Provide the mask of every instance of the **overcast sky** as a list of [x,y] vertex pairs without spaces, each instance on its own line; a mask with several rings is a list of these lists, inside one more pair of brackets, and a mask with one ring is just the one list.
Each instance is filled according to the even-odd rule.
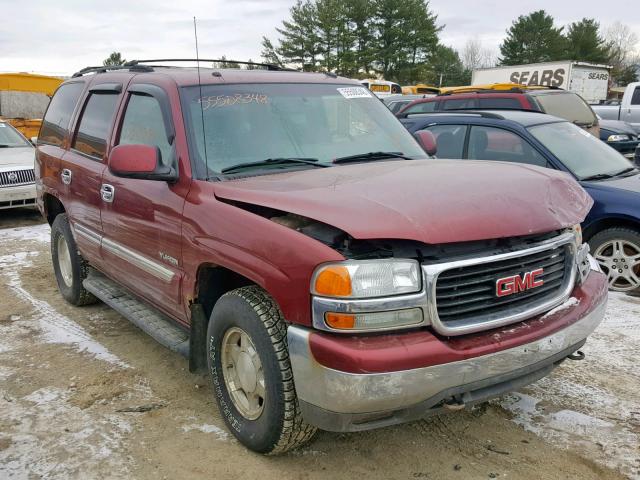
[[[99,2],[91,0],[0,0],[2,23],[0,27],[0,71],[25,71],[58,75],[68,75],[85,66],[100,64],[113,50],[120,51],[126,59],[181,57],[194,57],[194,45],[192,17],[197,16],[201,58],[216,58],[222,55],[235,59],[260,59],[260,39],[264,35],[275,38],[275,29],[287,15],[293,0],[112,0]],[[441,35],[443,43],[459,48],[470,38],[478,37],[485,47],[497,51],[506,30],[517,16],[542,7],[553,15],[558,25],[563,25],[584,17],[595,17],[605,26],[617,21],[627,24],[640,36],[640,11],[637,0],[620,0],[612,4],[599,0],[538,0],[533,3],[506,1],[470,0],[432,0],[431,4],[440,24],[446,25]]]

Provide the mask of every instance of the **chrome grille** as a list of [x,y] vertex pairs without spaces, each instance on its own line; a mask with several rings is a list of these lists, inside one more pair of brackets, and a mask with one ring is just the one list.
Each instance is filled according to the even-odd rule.
[[25,185],[32,184],[35,182],[34,169],[24,169],[22,170],[6,171],[0,172],[0,188],[5,187],[9,187]]
[[[572,235],[565,234],[532,247],[516,251],[473,259],[457,261],[442,264],[424,265],[425,276],[433,303],[430,309],[433,327],[441,334],[456,335],[490,329],[528,318],[551,309],[566,299],[573,287],[576,278],[575,259],[575,246]],[[497,280],[518,276],[521,281],[526,273],[544,269],[535,279],[543,281],[542,285],[523,289],[504,296],[497,296]]]

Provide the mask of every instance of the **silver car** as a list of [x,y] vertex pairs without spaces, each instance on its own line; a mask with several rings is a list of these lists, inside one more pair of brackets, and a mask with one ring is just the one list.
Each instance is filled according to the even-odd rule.
[[25,137],[9,124],[0,120],[0,209],[4,209],[27,206],[35,206],[36,192],[34,177],[34,167],[35,151],[33,146]]

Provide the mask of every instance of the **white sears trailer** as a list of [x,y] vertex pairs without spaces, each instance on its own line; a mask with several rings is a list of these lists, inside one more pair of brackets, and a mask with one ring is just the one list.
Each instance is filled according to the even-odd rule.
[[535,85],[541,85],[561,88],[577,93],[589,103],[596,103],[607,98],[609,80],[610,76],[609,71],[611,67],[604,65],[593,64],[571,61],[561,61],[522,65],[506,66],[484,69],[474,70],[472,76],[472,85],[481,85],[497,83],[516,83],[530,86]]

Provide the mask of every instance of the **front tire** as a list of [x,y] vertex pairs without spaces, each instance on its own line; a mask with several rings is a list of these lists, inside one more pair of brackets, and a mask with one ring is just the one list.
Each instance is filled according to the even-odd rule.
[[592,254],[608,278],[610,290],[625,292],[640,289],[640,231],[621,227],[615,227],[600,231],[589,240],[590,247]]
[[295,389],[286,340],[286,327],[281,311],[273,299],[263,290],[255,285],[230,291],[221,297],[213,308],[207,331],[208,355],[208,366],[213,385],[214,394],[221,413],[229,429],[242,444],[256,452],[266,454],[279,454],[298,447],[311,439],[317,429],[304,421],[301,415]]
[[88,274],[89,266],[78,250],[69,225],[67,214],[60,214],[55,219],[51,227],[51,253],[54,271],[59,290],[65,300],[73,305],[80,306],[94,303],[98,300],[83,287],[82,283]]

